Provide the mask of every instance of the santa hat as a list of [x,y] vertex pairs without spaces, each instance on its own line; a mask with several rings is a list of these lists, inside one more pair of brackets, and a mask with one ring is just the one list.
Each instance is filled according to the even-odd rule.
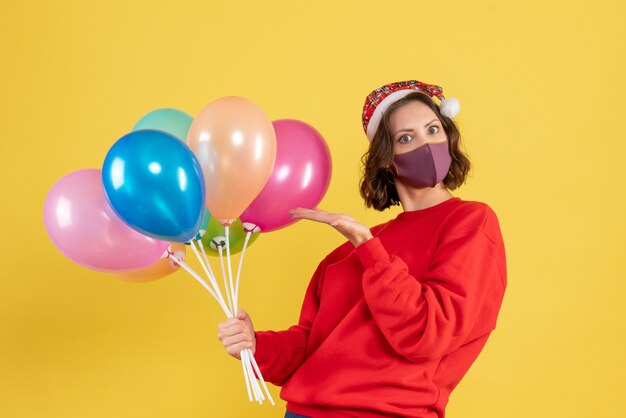
[[371,92],[367,97],[363,108],[362,119],[363,127],[369,141],[372,140],[384,113],[391,104],[414,92],[420,92],[432,98],[436,96],[441,101],[440,108],[440,113],[447,117],[452,118],[458,114],[460,110],[460,105],[458,100],[454,98],[446,99],[443,95],[443,88],[438,86],[424,83],[414,80],[409,80],[387,84]]

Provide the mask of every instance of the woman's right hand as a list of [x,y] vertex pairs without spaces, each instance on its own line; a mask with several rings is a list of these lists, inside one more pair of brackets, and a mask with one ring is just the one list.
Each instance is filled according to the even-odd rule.
[[243,310],[238,310],[236,317],[230,318],[218,325],[218,338],[222,343],[230,355],[240,360],[240,352],[245,349],[251,349],[254,355],[256,348],[256,341],[254,328],[251,320],[247,313]]

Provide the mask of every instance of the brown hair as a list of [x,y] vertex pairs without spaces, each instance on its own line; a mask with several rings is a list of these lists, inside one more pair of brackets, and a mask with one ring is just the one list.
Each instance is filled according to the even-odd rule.
[[398,205],[400,201],[394,182],[395,167],[393,166],[394,144],[389,122],[391,114],[397,109],[411,101],[419,101],[430,107],[440,121],[448,139],[449,149],[452,160],[451,166],[443,181],[446,188],[453,190],[462,185],[465,181],[471,166],[469,159],[461,149],[459,130],[453,120],[441,114],[438,105],[428,96],[419,92],[415,92],[408,95],[390,105],[383,115],[380,123],[370,144],[368,151],[362,156],[363,168],[363,175],[360,182],[360,193],[364,200],[367,207],[372,207],[380,212],[394,205]]

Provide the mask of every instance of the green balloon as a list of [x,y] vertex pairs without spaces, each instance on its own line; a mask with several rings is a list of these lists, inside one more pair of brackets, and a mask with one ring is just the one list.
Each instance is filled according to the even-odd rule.
[[192,116],[179,110],[170,108],[165,108],[152,111],[142,117],[135,125],[131,131],[150,129],[162,131],[172,135],[184,142],[186,142],[188,132],[193,120]]
[[[205,233],[202,238],[201,241],[208,255],[219,256],[219,251],[211,246],[212,241],[215,246],[220,245],[224,245],[223,250],[223,254],[226,255],[225,240],[225,231],[223,226],[215,218],[210,217]],[[236,220],[229,228],[229,237],[230,253],[235,254],[242,251],[245,240],[246,233],[240,220]],[[261,233],[252,233],[248,242],[248,247],[253,244]]]

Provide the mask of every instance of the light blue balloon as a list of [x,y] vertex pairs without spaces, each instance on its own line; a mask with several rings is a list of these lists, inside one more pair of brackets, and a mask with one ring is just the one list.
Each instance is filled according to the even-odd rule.
[[170,134],[184,142],[186,142],[189,129],[193,120],[192,116],[179,110],[171,108],[164,108],[152,111],[143,116],[135,125],[132,130],[133,131],[148,129],[159,130]]
[[125,135],[112,146],[105,158],[102,171],[103,184],[108,201],[119,217],[131,227],[144,234],[159,239],[185,243],[196,236],[204,214],[205,184],[200,164],[190,148],[170,134],[155,130],[139,130]]
[[200,228],[201,231],[206,231],[208,227],[210,217],[210,213],[206,207],[205,207],[202,218]]

